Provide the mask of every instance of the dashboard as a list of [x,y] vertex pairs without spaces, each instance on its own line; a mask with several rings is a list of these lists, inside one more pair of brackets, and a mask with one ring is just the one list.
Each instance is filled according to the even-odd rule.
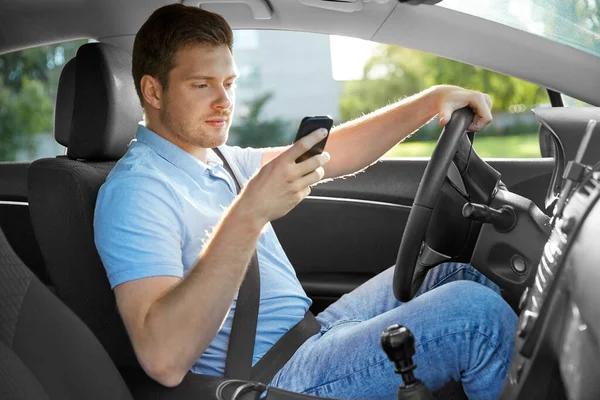
[[[545,245],[532,283],[523,293],[512,361],[500,399],[504,400],[525,399],[567,399],[571,400],[600,399],[600,241],[600,166],[586,170],[572,191],[563,182],[563,173],[566,167],[566,161],[574,159],[589,119],[600,119],[600,108],[589,108],[588,110],[576,109],[567,110],[549,109],[534,111],[542,123],[542,129],[547,129],[551,133],[557,157],[555,169],[546,200],[554,203],[563,195],[566,200],[564,208],[553,217],[550,237]],[[593,165],[600,160],[600,129],[596,129],[596,136],[592,136],[582,161],[583,164]],[[555,115],[551,115],[554,110],[559,110]]]

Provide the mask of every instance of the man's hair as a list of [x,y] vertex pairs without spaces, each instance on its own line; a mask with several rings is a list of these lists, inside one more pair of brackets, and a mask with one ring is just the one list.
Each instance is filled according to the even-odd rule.
[[142,104],[144,104],[143,96],[141,92],[141,80],[144,75],[156,77],[166,91],[168,87],[168,74],[174,66],[176,52],[190,45],[203,45],[214,46],[227,45],[232,52],[233,42],[233,34],[231,28],[222,16],[196,7],[187,6],[180,4],[172,4],[160,8],[154,11],[140,29],[136,35],[133,48],[132,63],[132,73],[136,90]]

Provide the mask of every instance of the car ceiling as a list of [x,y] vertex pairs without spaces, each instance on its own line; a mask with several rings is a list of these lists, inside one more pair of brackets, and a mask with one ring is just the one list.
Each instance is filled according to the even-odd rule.
[[[600,59],[586,53],[513,28],[437,6],[401,4],[394,0],[345,0],[351,3],[346,7],[363,9],[353,12],[334,11],[322,7],[345,7],[337,2],[321,0],[265,0],[183,0],[184,4],[195,5],[222,14],[234,28],[277,29],[305,31],[349,36],[416,49],[508,74],[569,95],[595,105],[600,105]],[[86,37],[110,43],[131,52],[134,34],[153,10],[172,1],[156,0],[0,0],[0,53],[45,44]],[[264,20],[265,14],[270,10],[270,18]]]

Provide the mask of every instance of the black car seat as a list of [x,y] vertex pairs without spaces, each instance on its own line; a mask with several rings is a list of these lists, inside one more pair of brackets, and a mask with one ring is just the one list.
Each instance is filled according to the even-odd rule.
[[97,193],[115,163],[125,152],[130,141],[134,138],[137,124],[142,118],[142,111],[131,76],[131,55],[117,48],[103,43],[89,43],[80,47],[75,58],[66,64],[60,76],[55,111],[54,138],[67,149],[67,155],[37,160],[30,165],[28,173],[28,187],[30,211],[33,227],[52,283],[58,296],[95,334],[118,367],[138,366],[124,326],[116,308],[116,302],[94,243],[93,218]]
[[133,400],[130,392],[109,356],[90,330],[26,267],[10,246],[2,230],[0,230],[0,399],[7,400],[81,399],[112,399]]

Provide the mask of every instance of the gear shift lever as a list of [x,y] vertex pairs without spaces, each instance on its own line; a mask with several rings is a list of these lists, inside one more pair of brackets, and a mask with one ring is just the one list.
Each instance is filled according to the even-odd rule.
[[398,389],[398,400],[434,400],[433,396],[422,382],[414,376],[413,371],[417,366],[413,362],[412,357],[415,353],[415,340],[411,331],[407,328],[398,324],[394,324],[385,329],[381,336],[381,346],[396,367],[396,373],[400,374],[403,382]]

